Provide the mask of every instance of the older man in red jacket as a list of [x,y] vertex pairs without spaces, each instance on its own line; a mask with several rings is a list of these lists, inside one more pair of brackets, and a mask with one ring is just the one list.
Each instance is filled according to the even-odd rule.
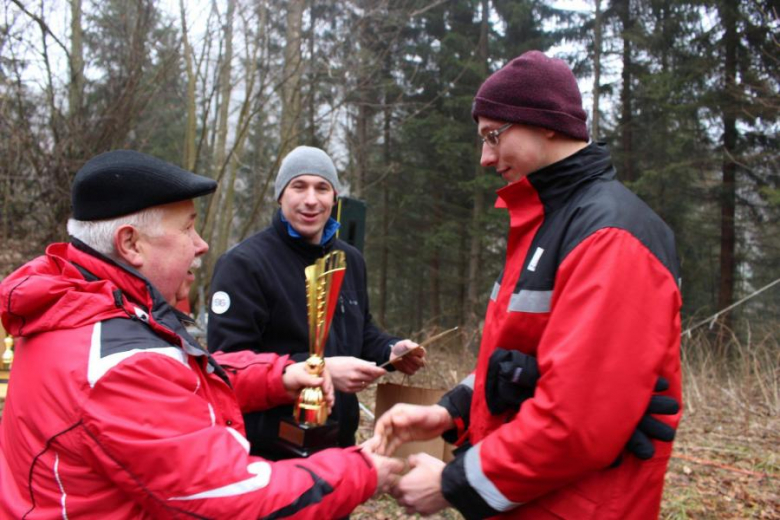
[[0,286],[0,312],[4,327],[19,339],[0,435],[0,518],[334,518],[343,516],[383,487],[401,463],[354,448],[323,451],[307,459],[273,463],[250,455],[241,413],[290,403],[302,386],[322,385],[333,403],[330,379],[314,377],[284,356],[244,352],[211,356],[186,332],[182,316],[172,307],[194,281],[192,269],[209,248],[196,231],[193,198],[213,192],[217,183],[151,157],[132,151],[112,151],[93,158],[77,173],[72,190],[74,217],[67,226],[73,242],[49,245],[45,256],[35,259],[5,279]]
[[[475,97],[472,113],[483,141],[481,165],[493,168],[508,184],[498,192],[497,206],[507,210],[510,222],[505,266],[495,285],[488,306],[476,371],[433,407],[397,406],[378,421],[374,442],[380,452],[389,452],[401,441],[431,437],[446,432],[464,446],[457,458],[447,465],[426,456],[412,457],[413,470],[400,481],[394,493],[410,511],[430,513],[451,505],[470,519],[495,516],[520,519],[650,519],[658,516],[666,467],[671,453],[671,444],[643,438],[650,450],[635,450],[644,458],[622,453],[649,421],[660,421],[644,415],[655,389],[659,398],[681,400],[679,270],[672,232],[652,210],[618,182],[606,146],[589,141],[578,85],[566,63],[533,50],[515,59],[486,80]],[[665,429],[673,431],[681,417],[677,409],[664,410]]]

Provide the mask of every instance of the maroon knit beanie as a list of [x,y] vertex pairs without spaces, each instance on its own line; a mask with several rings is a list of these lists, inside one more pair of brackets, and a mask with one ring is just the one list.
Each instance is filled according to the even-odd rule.
[[582,107],[582,100],[576,79],[567,64],[562,60],[548,57],[539,51],[529,51],[516,58],[494,73],[482,84],[475,97],[472,109],[472,115],[475,120],[480,116],[501,121],[525,124],[550,129],[583,141],[589,140],[586,122],[586,114]]

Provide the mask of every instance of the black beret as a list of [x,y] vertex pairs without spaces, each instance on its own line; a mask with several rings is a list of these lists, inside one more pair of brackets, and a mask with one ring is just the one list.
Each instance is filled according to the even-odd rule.
[[212,179],[195,174],[172,164],[139,152],[128,150],[116,150],[101,154],[91,159],[77,172],[72,185],[72,201],[73,219],[85,221],[109,219],[133,213],[154,206],[191,199],[214,192],[218,184]]

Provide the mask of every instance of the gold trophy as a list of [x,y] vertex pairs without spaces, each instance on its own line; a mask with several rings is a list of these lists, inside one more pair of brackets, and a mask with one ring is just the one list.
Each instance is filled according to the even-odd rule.
[[[321,375],[325,366],[324,353],[331,322],[336,309],[341,286],[346,270],[346,259],[343,251],[334,251],[305,268],[309,335],[309,348],[310,356],[306,362],[307,370],[314,375]],[[278,446],[295,457],[306,457],[317,451],[338,445],[338,424],[332,420],[328,421],[328,406],[320,387],[305,387],[300,393],[296,401],[293,418],[284,418],[280,421]]]

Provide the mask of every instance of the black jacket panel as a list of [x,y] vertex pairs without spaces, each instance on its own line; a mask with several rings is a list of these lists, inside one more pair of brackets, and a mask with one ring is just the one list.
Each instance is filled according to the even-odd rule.
[[[565,159],[529,175],[528,179],[537,192],[545,212],[544,221],[534,237],[515,291],[526,289],[539,291],[552,290],[558,267],[573,249],[592,234],[604,228],[618,228],[629,232],[647,247],[670,272],[679,284],[680,270],[672,231],[650,207],[616,179],[616,173],[606,146],[598,143],[592,143],[585,148]],[[541,249],[547,259],[528,270],[529,264],[534,261],[534,252]]]

